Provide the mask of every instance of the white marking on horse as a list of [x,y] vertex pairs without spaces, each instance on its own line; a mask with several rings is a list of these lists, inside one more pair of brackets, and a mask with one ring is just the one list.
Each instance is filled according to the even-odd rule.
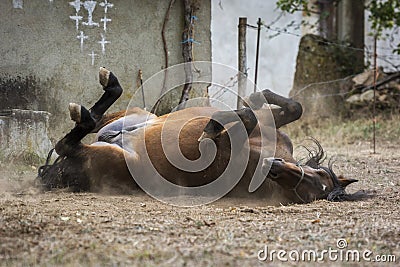
[[134,113],[121,118],[107,125],[100,129],[96,135],[96,140],[99,140],[100,137],[108,132],[127,131],[134,131],[137,129],[153,124],[154,122],[153,120],[157,118],[158,117],[153,114],[138,114]]

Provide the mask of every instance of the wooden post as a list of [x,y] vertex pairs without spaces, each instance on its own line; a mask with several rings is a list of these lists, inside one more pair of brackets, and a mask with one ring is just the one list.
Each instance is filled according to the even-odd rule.
[[237,105],[237,109],[241,108],[243,104],[241,98],[245,96],[246,92],[247,73],[247,69],[246,46],[246,36],[247,22],[247,18],[243,17],[241,17],[240,19],[239,17],[238,34],[238,71],[239,69],[238,78],[238,92]]
[[258,18],[257,26],[258,24],[257,31],[257,41],[256,52],[255,69],[254,87],[254,93],[256,92],[257,88],[258,69],[259,57],[260,39],[260,34],[262,22],[261,23],[261,18]]
[[139,69],[138,77],[140,81],[140,86],[142,94],[143,109],[146,110],[145,94],[144,91],[143,82],[143,78],[142,71],[143,70]]
[[374,67],[373,92],[374,93],[373,96],[373,154],[376,154],[376,85],[378,72],[377,65],[377,34],[375,34],[374,37]]

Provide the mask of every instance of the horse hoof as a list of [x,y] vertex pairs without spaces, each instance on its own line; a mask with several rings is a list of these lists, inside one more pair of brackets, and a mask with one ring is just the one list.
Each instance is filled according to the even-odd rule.
[[264,104],[265,102],[266,104],[266,100],[265,98],[261,92],[256,92],[247,97],[244,98],[244,102],[246,107],[249,107],[256,110],[261,109]]
[[107,87],[109,80],[110,75],[110,71],[104,68],[105,67],[100,67],[99,74],[99,79],[100,83],[103,87]]
[[77,104],[73,103],[70,103],[69,106],[69,110],[71,119],[77,123],[80,123],[81,121],[81,106]]

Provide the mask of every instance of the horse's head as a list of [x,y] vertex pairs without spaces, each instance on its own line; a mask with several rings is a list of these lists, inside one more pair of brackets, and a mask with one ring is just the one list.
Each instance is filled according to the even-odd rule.
[[263,167],[264,167],[266,171],[269,170],[267,177],[276,182],[288,191],[288,196],[293,202],[306,203],[318,199],[327,199],[331,201],[340,201],[349,199],[349,196],[344,189],[350,184],[358,180],[346,178],[342,175],[338,176],[334,173],[331,162],[327,167],[322,167],[321,164],[324,160],[326,158],[325,153],[318,141],[313,140],[317,146],[317,150],[311,151],[307,149],[310,153],[310,159],[304,164],[287,162],[282,159],[276,158],[272,158],[264,159]]
[[324,167],[314,168],[308,165],[302,165],[284,161],[283,159],[273,158],[264,159],[264,166],[270,168],[267,177],[276,182],[288,191],[288,195],[294,202],[305,203],[318,199],[327,199],[333,201],[337,201],[346,200],[347,194],[344,187],[358,180],[352,179],[348,179],[342,176],[336,176],[331,167]]
[[59,188],[67,188],[71,191],[85,191],[89,190],[89,178],[83,170],[83,164],[81,160],[75,158],[71,158],[59,156],[52,165],[50,162],[54,149],[49,152],[45,165],[41,166],[38,171],[38,175],[35,181],[36,185],[41,189],[45,191],[54,189]]

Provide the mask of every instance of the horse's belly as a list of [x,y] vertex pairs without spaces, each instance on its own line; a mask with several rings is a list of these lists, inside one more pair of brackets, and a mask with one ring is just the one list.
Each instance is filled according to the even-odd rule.
[[114,135],[117,133],[124,131],[131,131],[146,126],[146,122],[156,118],[157,117],[153,114],[136,114],[134,113],[127,116],[121,118],[107,125],[100,129],[96,135],[96,141],[100,141],[105,139],[107,139],[103,137],[106,136]]

